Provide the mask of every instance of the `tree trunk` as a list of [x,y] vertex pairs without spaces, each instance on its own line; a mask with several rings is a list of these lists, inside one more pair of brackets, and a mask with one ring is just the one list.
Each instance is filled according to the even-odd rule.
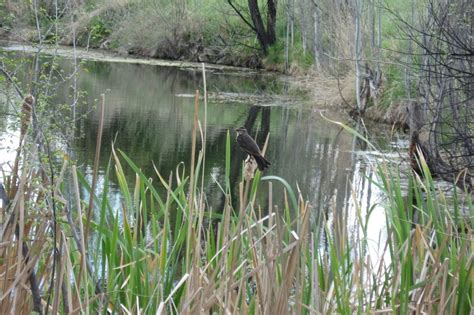
[[246,16],[247,14],[242,12],[241,6],[236,4],[233,0],[227,0],[227,2],[244,22],[246,24],[254,31],[264,54],[268,54],[268,48],[276,42],[276,28],[277,6],[277,0],[267,0],[266,5],[267,24],[266,27],[258,4],[258,0],[248,0],[248,8],[251,19],[251,21],[248,20]]
[[255,30],[257,37],[258,40],[265,54],[267,53],[269,45],[269,39],[263,23],[263,20],[259,9],[258,6],[257,0],[248,0],[248,4],[251,17]]
[[314,35],[314,57],[316,69],[319,71],[321,70],[321,58],[320,47],[321,43],[320,38],[321,38],[320,33],[321,33],[320,26],[320,9],[318,4],[314,3],[313,19]]
[[277,5],[276,0],[267,0],[267,5],[268,9],[267,14],[267,32],[268,44],[271,45],[275,43],[276,43],[276,23]]
[[270,46],[276,42],[276,18],[277,6],[275,0],[267,0],[267,26],[265,30],[265,28],[261,13],[258,4],[258,0],[248,0],[248,4],[249,10],[256,35],[264,53],[266,54],[268,51],[269,46]]
[[289,64],[289,46],[290,20],[287,13],[286,33],[285,40],[285,72],[289,71],[288,70]]
[[362,2],[364,0],[356,0],[355,3],[355,54],[356,86],[356,94],[357,108],[359,112],[364,112],[365,108],[361,98],[361,64],[360,66],[362,48],[361,50],[362,42],[361,35]]

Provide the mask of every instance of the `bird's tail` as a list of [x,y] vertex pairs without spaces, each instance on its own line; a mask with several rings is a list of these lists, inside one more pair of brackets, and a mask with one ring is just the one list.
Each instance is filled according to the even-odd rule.
[[254,156],[257,163],[258,167],[260,171],[263,171],[271,165],[271,163],[262,156],[261,155],[259,156]]

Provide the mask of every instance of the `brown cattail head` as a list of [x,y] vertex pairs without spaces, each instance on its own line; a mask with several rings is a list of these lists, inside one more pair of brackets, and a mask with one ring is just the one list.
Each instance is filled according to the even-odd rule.
[[254,179],[254,175],[257,168],[257,163],[254,157],[250,155],[249,155],[247,159],[245,161],[244,172],[244,176],[247,181],[250,181],[253,177]]
[[33,108],[35,105],[35,98],[30,94],[24,98],[23,104],[21,110],[21,137],[22,139],[25,135],[30,122]]

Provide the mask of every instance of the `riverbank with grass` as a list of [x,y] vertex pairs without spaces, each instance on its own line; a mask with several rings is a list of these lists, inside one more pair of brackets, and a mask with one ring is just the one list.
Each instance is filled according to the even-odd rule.
[[[251,102],[257,105],[270,106],[278,104],[293,104],[299,102],[303,103],[317,111],[329,109],[343,110],[348,112],[351,110],[355,88],[352,75],[348,75],[342,80],[331,77],[318,77],[317,75],[291,76],[272,71],[213,64],[206,64],[206,69],[210,72],[250,77],[254,75],[274,77],[276,81],[284,82],[288,86],[285,95],[279,95],[274,93],[262,94],[215,92],[209,93],[208,97],[215,101],[223,100],[239,102]],[[41,47],[41,54],[72,60],[108,62],[145,65],[165,67],[171,67],[193,71],[200,71],[202,64],[193,62],[140,58],[136,56],[128,56],[122,57],[105,50],[95,49],[73,48],[69,46],[45,45]],[[367,111],[367,119],[376,122],[406,128],[408,123],[407,110],[407,103],[387,108],[372,106]],[[33,55],[38,51],[38,47],[17,42],[0,40],[0,48],[6,52],[15,52]],[[192,97],[194,96],[183,93],[182,97]]]
[[[288,1],[280,3],[277,8],[274,29],[276,42],[263,52],[250,18],[250,9],[245,1],[217,2],[213,0],[193,1],[165,1],[103,0],[98,1],[82,1],[70,7],[61,1],[55,4],[47,2],[41,3],[36,7],[10,1],[0,5],[0,13],[4,21],[0,28],[0,36],[6,39],[26,43],[62,45],[90,50],[97,49],[112,53],[117,58],[135,57],[148,59],[153,63],[172,63],[205,62],[211,67],[229,66],[276,71],[294,76],[298,86],[307,86],[307,91],[316,95],[313,102],[318,105],[324,90],[333,92],[322,102],[352,110],[358,105],[356,90],[366,93],[363,102],[370,111],[367,118],[399,126],[406,124],[406,120],[395,113],[402,112],[412,97],[405,89],[410,89],[416,74],[408,73],[405,62],[406,41],[398,37],[400,24],[392,10],[409,17],[414,6],[408,2],[390,1],[386,4],[364,3],[364,13],[359,16],[353,4],[324,1],[317,5],[304,0],[293,2]],[[354,32],[357,19],[361,19],[363,23],[358,37]],[[268,20],[266,6],[258,6],[262,16]],[[360,46],[362,55],[355,56],[356,45]],[[355,43],[357,38],[364,39],[360,44]],[[354,62],[360,58],[360,65]]]

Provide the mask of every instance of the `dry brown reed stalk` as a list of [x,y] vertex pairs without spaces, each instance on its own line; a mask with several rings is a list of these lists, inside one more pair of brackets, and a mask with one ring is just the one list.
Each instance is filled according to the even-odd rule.
[[[81,281],[79,280],[83,275],[85,283],[87,279],[86,273],[81,271],[87,270],[91,276],[92,280],[92,273],[93,271],[87,256],[85,242],[85,231],[82,220],[83,216],[79,187],[77,175],[77,170],[74,164],[71,169],[72,173],[72,179],[73,185],[74,195],[76,202],[76,208],[78,220],[79,231],[75,228],[76,224],[75,225],[72,218],[72,214],[70,209],[66,209],[67,212],[68,222],[72,230],[73,237],[79,250],[81,255],[80,264],[80,271],[78,276],[77,287],[76,289],[80,288]],[[71,307],[75,308],[79,307],[83,312],[83,307],[78,294],[73,300],[71,295],[68,295],[68,300],[71,299],[71,301],[67,304]],[[86,291],[86,303],[88,300],[88,295]]]
[[[38,173],[33,172],[28,161],[24,161],[21,177],[18,177],[19,167],[21,155],[27,153],[23,151],[28,128],[31,121],[31,115],[35,105],[35,98],[31,95],[27,95],[24,99],[22,107],[20,138],[13,168],[7,184],[8,191],[6,193],[2,185],[4,213],[9,209],[9,217],[3,226],[1,238],[2,242],[11,245],[1,252],[1,257],[12,257],[16,256],[15,280],[11,285],[7,286],[8,280],[11,275],[12,269],[9,268],[9,263],[4,264],[4,278],[1,302],[3,310],[9,309],[9,304],[13,295],[13,309],[21,305],[20,310],[28,309],[27,294],[24,290],[29,285],[32,294],[33,302],[33,310],[42,314],[41,298],[35,271],[34,267],[39,256],[31,257],[31,251],[40,252],[35,248],[29,248],[24,237],[29,234],[30,228],[32,223],[28,222],[28,225],[25,230],[25,221],[28,220],[25,205],[29,203],[30,199],[33,195],[31,183]],[[37,202],[43,199],[41,192],[37,194]],[[32,156],[36,155],[33,151]],[[12,203],[9,199],[13,199]],[[40,244],[36,242],[33,244]]]
[[300,251],[301,245],[307,237],[307,230],[309,222],[310,212],[308,203],[300,203],[300,215],[301,215],[299,223],[301,224],[298,235],[294,234],[295,239],[294,242],[295,245],[291,251],[284,267],[284,274],[286,278],[287,276],[287,281],[283,281],[280,287],[276,296],[277,302],[274,309],[273,314],[282,314],[288,312],[288,304],[291,299],[290,293],[291,295],[290,289],[293,285],[294,278],[298,268]]
[[91,216],[94,203],[95,190],[97,179],[99,166],[102,136],[104,123],[105,107],[105,95],[101,94],[102,101],[100,106],[99,127],[96,142],[95,154],[93,172],[91,188],[91,192],[89,198],[89,204],[87,212],[86,221],[86,225],[84,233],[84,242],[87,250],[87,244],[90,221]]
[[[92,180],[91,189],[89,199],[89,205],[87,210],[86,219],[86,224],[81,235],[84,238],[81,242],[81,248],[85,248],[84,249],[80,259],[79,274],[77,279],[78,283],[78,288],[81,288],[81,282],[84,270],[84,261],[86,258],[85,252],[87,251],[88,243],[88,237],[91,218],[92,212],[94,205],[95,190],[97,179],[99,167],[101,146],[103,129],[104,125],[105,107],[105,94],[101,94],[101,98],[102,100],[100,108],[99,125],[97,137]],[[89,304],[89,298],[87,290],[86,290],[85,301],[86,301],[85,305],[88,306]],[[77,308],[77,304],[82,302],[76,299],[74,302],[74,308]],[[77,209],[80,211],[80,208]]]
[[[191,211],[189,213],[189,220],[187,244],[187,248],[193,248],[193,252],[187,251],[186,256],[187,270],[190,271],[190,278],[186,287],[186,299],[184,311],[185,314],[193,314],[194,310],[202,310],[203,299],[199,298],[201,290],[204,280],[198,267],[201,263],[201,248],[202,232],[205,209],[205,191],[204,187],[206,155],[207,123],[207,88],[205,63],[202,64],[204,107],[203,128],[199,130],[201,135],[202,147],[199,156],[201,163],[201,184],[199,197],[194,200],[195,182],[194,178],[195,174],[194,171],[195,166],[193,162],[191,169],[193,177],[190,183],[190,198],[189,206]],[[193,129],[193,141],[194,147],[192,150],[192,161],[195,154],[195,137],[197,128],[200,124],[197,118],[198,108],[199,92],[196,90],[195,99],[195,109]],[[197,203],[196,211],[194,211],[194,203]]]
[[[223,228],[218,228],[219,234],[216,239],[223,239],[222,248],[216,252],[216,256],[220,256],[215,269],[209,270],[213,258],[203,267],[197,267],[200,272],[201,284],[197,291],[192,291],[185,306],[192,313],[202,313],[209,312],[216,307],[226,314],[244,314],[248,312],[246,299],[248,295],[246,290],[249,282],[255,283],[257,297],[256,302],[259,307],[255,310],[256,314],[279,313],[286,312],[293,293],[291,288],[298,284],[298,279],[302,279],[302,274],[297,274],[301,249],[306,239],[310,213],[308,204],[303,202],[300,194],[300,208],[298,218],[295,224],[296,230],[292,232],[293,238],[290,244],[277,246],[273,244],[284,244],[282,234],[277,232],[287,227],[281,220],[273,221],[275,214],[270,210],[273,206],[272,193],[272,185],[270,182],[269,213],[264,219],[258,216],[253,206],[249,205],[247,212],[241,212],[235,226],[231,228],[230,221],[232,210],[230,206],[226,206],[224,210],[223,219],[220,224]],[[279,279],[276,268],[278,260],[282,262],[284,279]],[[242,259],[246,254],[241,252],[243,248],[250,251],[252,260]],[[240,191],[241,205],[243,202],[243,183],[240,183]],[[249,240],[249,249],[243,245],[244,240]],[[268,226],[264,228],[263,223],[268,220]],[[196,266],[202,265],[202,262],[196,262]]]
[[[195,162],[196,140],[196,135],[199,122],[198,120],[199,98],[199,92],[197,89],[195,93],[194,106],[194,113],[192,134],[191,167],[190,175],[189,192],[189,197],[188,204],[189,208],[188,217],[189,215],[188,232],[187,230],[188,236],[186,242],[187,248],[191,248],[197,246],[196,243],[199,244],[199,242],[194,243],[196,240],[189,236],[194,234],[194,229],[193,225],[194,219],[194,210],[195,198],[194,193],[196,188],[195,181]],[[187,300],[189,305],[192,300],[192,296],[191,295],[194,290],[194,288],[197,284],[196,281],[197,275],[195,270],[189,274],[191,279],[186,287],[186,302]],[[186,251],[186,270],[188,271],[192,269],[191,265],[193,258],[191,255],[191,251]],[[183,308],[188,313],[187,307]],[[198,203],[198,210],[200,206]]]
[[196,259],[201,260],[201,247],[200,243],[202,238],[202,228],[205,209],[205,187],[204,189],[206,162],[206,157],[207,135],[207,106],[208,108],[207,100],[207,87],[206,70],[205,65],[206,64],[202,63],[203,88],[204,106],[204,118],[203,116],[204,128],[202,142],[202,161],[201,168],[202,166],[201,179],[201,185],[199,203],[199,207],[197,227],[196,226],[198,244],[197,242],[196,247]]
[[192,212],[194,203],[195,179],[194,181],[195,165],[196,140],[196,131],[198,127],[198,120],[199,98],[199,90],[195,90],[194,109],[194,115],[193,122],[192,137],[191,160],[190,180],[189,199],[190,212]]
[[207,134],[207,89],[206,72],[205,65],[206,64],[202,63],[203,88],[204,106],[204,115],[203,119],[204,125],[204,129],[202,137],[202,171],[201,192],[201,204],[203,200],[204,187],[205,169],[206,156]]
[[[190,313],[205,312],[209,310],[217,303],[224,309],[226,309],[226,304],[224,294],[225,296],[229,292],[227,288],[223,290],[220,286],[227,281],[220,281],[228,269],[226,260],[229,250],[232,250],[231,244],[239,238],[231,239],[231,218],[232,208],[230,203],[229,195],[226,200],[223,217],[223,221],[219,224],[223,226],[222,230],[218,228],[218,231],[222,231],[222,234],[217,234],[217,239],[223,239],[222,246],[216,255],[210,260],[213,261],[219,255],[220,257],[217,263],[218,267],[213,270],[209,270],[210,262],[203,268],[199,268],[199,277],[202,279],[201,284],[202,286],[195,292],[197,303],[190,309]],[[190,305],[193,300],[189,300],[185,305]]]
[[[30,163],[23,163],[21,176],[13,189],[16,193],[12,201],[4,200],[5,204],[9,208],[8,218],[3,226],[1,237],[3,246],[0,250],[0,255],[2,259],[0,279],[0,308],[3,314],[15,313],[26,314],[33,310],[42,314],[41,297],[35,267],[42,254],[46,249],[44,245],[46,240],[47,217],[39,215],[39,220],[25,211],[32,208],[26,206],[32,203],[37,206],[43,202],[42,198],[33,199],[33,194],[30,190],[35,188],[29,184],[34,181],[38,173],[32,172]],[[28,286],[31,291],[32,301],[29,297]],[[31,240],[35,240],[30,245],[26,244]]]
[[12,199],[16,193],[16,187],[18,179],[19,164],[25,137],[26,137],[27,130],[31,122],[32,111],[33,111],[35,104],[35,98],[31,95],[27,95],[24,99],[22,104],[21,111],[21,121],[20,138],[15,159],[14,164],[11,175],[7,184],[7,187],[9,187],[9,199]]

